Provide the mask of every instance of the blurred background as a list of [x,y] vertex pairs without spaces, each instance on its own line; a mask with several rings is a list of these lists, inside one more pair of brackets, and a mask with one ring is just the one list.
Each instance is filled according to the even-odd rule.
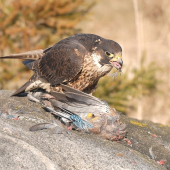
[[[123,56],[124,64],[121,76],[119,73],[113,81],[113,76],[108,75],[100,80],[97,90],[94,95],[107,101],[113,107],[117,110],[131,117],[150,120],[156,122],[169,125],[170,121],[170,51],[170,0],[122,0],[124,1],[116,0],[36,0],[32,1],[28,0],[0,0],[0,56],[7,55],[13,53],[18,53],[36,49],[41,49],[46,48],[56,43],[60,40],[76,33],[92,33],[117,42],[123,47]],[[22,60],[0,60],[0,89],[16,90],[30,78],[33,73],[22,65]]]

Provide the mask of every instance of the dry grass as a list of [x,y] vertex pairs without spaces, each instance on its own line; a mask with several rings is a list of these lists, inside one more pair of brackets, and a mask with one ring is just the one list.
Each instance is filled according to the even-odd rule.
[[[30,2],[30,0],[0,0],[0,5],[0,56],[32,50],[37,49],[44,49],[54,44],[61,39],[72,35],[78,31],[75,26],[91,8],[95,4],[95,0],[88,1],[80,0],[37,0]],[[22,65],[21,61],[15,60],[0,60],[1,64],[0,69],[0,89],[5,89],[16,90],[19,86],[28,80],[31,75],[31,71],[28,72],[28,69]]]

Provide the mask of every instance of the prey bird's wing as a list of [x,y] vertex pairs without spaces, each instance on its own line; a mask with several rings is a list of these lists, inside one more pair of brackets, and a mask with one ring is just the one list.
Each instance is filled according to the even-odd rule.
[[65,95],[70,98],[77,100],[79,102],[86,103],[84,104],[90,105],[95,104],[93,105],[98,104],[99,104],[99,102],[91,98],[86,96],[87,95],[82,95],[71,92],[66,92]]
[[94,105],[100,105],[105,103],[100,100],[96,98],[95,100],[95,97],[91,98],[91,95],[83,95],[83,92],[82,94],[71,92],[59,93],[61,92],[53,92],[52,90],[51,95],[54,96],[56,99],[57,97],[57,100],[64,102],[69,102],[79,104]]
[[66,109],[79,115],[80,114],[81,114],[85,116],[89,113],[90,113],[102,112],[102,108],[101,110],[102,104],[101,106],[91,105],[83,104],[75,100],[74,101],[71,99],[68,100],[68,102],[63,102],[55,99],[51,99],[49,100],[53,107],[56,107]]
[[81,91],[68,86],[63,84],[61,84],[62,89],[67,93],[67,92],[71,94],[71,93],[79,95],[85,97],[87,99],[88,98],[97,102],[99,103],[97,104],[102,104],[103,102],[99,99],[89,94],[85,93]]
[[97,98],[89,94],[87,94],[78,90],[77,90],[65,85],[61,85],[63,90],[63,93],[59,92],[51,92],[51,95],[55,97],[55,98],[50,99],[51,104],[55,107],[61,107],[76,113],[85,113],[83,114],[94,112],[103,112],[107,106],[104,102]]

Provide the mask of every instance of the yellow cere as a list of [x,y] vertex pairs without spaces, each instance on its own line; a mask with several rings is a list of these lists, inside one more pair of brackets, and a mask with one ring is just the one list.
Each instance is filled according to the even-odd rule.
[[121,58],[123,57],[119,54],[117,55],[113,58],[112,57],[111,61],[116,61],[120,59]]

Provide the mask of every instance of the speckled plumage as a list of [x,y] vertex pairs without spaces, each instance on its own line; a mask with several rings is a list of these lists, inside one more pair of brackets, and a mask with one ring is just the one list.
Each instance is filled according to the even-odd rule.
[[[55,45],[44,50],[37,50],[24,53],[20,54],[16,54],[9,56],[1,57],[4,58],[16,58],[27,59],[23,63],[29,68],[35,72],[31,79],[13,94],[14,95],[24,91],[30,91],[37,88],[42,88],[47,90],[48,92],[52,90],[60,91],[59,85],[62,83],[85,92],[90,93],[95,89],[99,79],[105,75],[115,66],[115,61],[120,66],[120,70],[123,63],[121,57],[117,58],[116,59],[116,55],[121,56],[122,50],[119,44],[111,40],[108,40],[96,35],[92,34],[76,34],[72,36],[62,40],[55,44]],[[107,57],[106,52],[113,54],[113,57]],[[113,62],[109,61],[113,60]]]

